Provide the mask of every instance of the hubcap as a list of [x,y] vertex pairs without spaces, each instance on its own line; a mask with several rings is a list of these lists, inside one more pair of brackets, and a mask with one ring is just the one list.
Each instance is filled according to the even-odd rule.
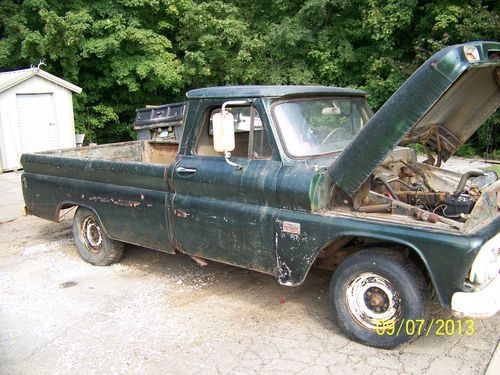
[[347,303],[351,314],[358,324],[370,330],[376,330],[378,322],[379,326],[382,321],[397,320],[401,313],[401,301],[399,293],[389,280],[378,274],[369,272],[365,272],[356,276],[349,285],[346,292]]
[[91,253],[96,254],[100,252],[102,248],[102,243],[103,241],[101,229],[99,223],[91,216],[85,218],[82,224],[82,228],[81,232],[83,241],[87,248]]

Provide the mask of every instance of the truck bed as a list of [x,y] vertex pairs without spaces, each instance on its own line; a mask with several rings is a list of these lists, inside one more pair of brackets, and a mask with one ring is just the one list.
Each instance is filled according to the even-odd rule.
[[22,177],[23,193],[28,213],[53,221],[59,221],[61,210],[75,206],[82,206],[94,210],[105,224],[104,229],[110,238],[169,252],[173,251],[168,233],[166,207],[171,186],[165,174],[176,155],[179,144],[162,141],[135,141],[37,153],[22,154],[21,160],[24,170]]
[[74,158],[109,160],[156,164],[168,164],[172,163],[176,156],[179,144],[165,141],[143,141],[123,142],[119,143],[91,146],[77,148],[57,150],[38,153],[36,154]]

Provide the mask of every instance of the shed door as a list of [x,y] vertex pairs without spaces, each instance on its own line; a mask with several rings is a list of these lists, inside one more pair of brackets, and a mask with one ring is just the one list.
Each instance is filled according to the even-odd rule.
[[54,104],[52,94],[18,94],[16,97],[21,147],[21,152],[33,152],[57,149],[59,145],[58,140],[57,127],[55,121],[55,117]]

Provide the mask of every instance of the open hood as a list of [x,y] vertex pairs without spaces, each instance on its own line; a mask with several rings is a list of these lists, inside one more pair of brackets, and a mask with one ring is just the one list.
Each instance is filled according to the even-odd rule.
[[433,158],[432,153],[436,154],[438,161],[446,161],[482,124],[500,106],[500,42],[472,42],[446,48],[432,56],[401,86],[377,112],[349,145],[329,167],[328,172],[336,185],[347,194],[352,197],[371,174],[387,157],[398,144],[421,143],[429,157]]
[[400,142],[401,146],[411,143],[421,143],[431,157],[431,152],[435,153],[440,160],[445,161],[457,151],[498,107],[500,103],[500,69],[498,64],[482,64],[478,66],[473,66],[466,70],[460,77],[441,97],[422,118],[420,118]]

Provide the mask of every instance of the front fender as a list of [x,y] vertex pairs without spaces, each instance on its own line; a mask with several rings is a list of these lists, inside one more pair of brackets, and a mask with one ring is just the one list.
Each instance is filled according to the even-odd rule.
[[478,232],[466,235],[458,233],[444,232],[422,227],[418,227],[345,216],[339,216],[291,211],[282,211],[276,221],[275,239],[277,267],[277,276],[279,283],[283,285],[296,286],[303,282],[320,251],[338,238],[349,236],[355,236],[380,239],[381,241],[404,245],[416,253],[426,268],[439,300],[443,306],[450,306],[452,294],[456,291],[464,290],[464,280],[481,245],[497,231],[499,224],[498,219]]

